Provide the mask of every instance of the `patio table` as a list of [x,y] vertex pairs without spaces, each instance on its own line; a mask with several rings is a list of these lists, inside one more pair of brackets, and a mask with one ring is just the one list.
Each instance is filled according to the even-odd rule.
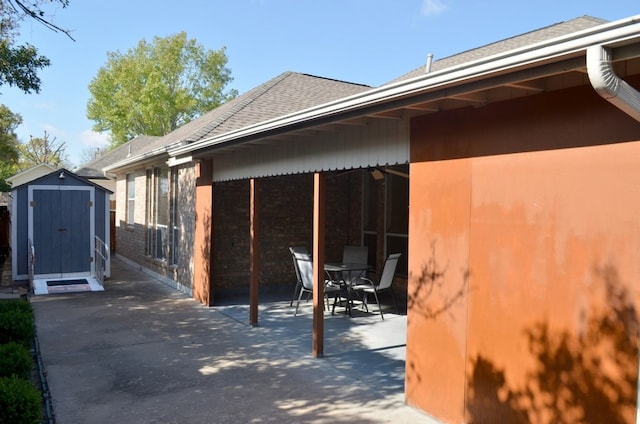
[[[332,280],[337,281],[342,281],[341,274],[345,272],[355,272],[359,271],[363,273],[370,269],[370,265],[361,263],[326,263],[324,266],[324,270],[328,273],[333,276]],[[351,284],[347,282],[344,284],[347,296],[346,299],[345,312],[348,312],[349,316],[352,316],[351,308],[352,300],[352,295]],[[334,308],[335,310],[335,303]]]

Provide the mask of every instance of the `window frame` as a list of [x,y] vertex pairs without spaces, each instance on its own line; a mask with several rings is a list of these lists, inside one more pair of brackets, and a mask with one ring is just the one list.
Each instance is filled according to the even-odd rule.
[[173,222],[175,214],[172,196],[172,182],[173,171],[167,166],[155,166],[146,170],[147,210],[146,229],[147,227],[145,252],[146,256],[154,260],[161,261],[171,265],[175,264],[174,254],[175,250],[173,245],[175,236],[168,230],[173,227]]
[[131,226],[135,225],[135,174],[129,172],[126,176],[126,202],[125,221],[126,225]]
[[[362,202],[362,235],[363,243],[369,247],[369,262],[376,269],[381,270],[382,265],[378,263],[377,251],[380,242],[384,259],[391,253],[402,253],[398,265],[396,274],[405,278],[408,274],[408,244],[409,182],[406,178],[390,173],[384,173],[384,182],[379,182],[367,171],[363,179]],[[388,167],[403,173],[408,173],[408,164]],[[392,221],[394,213],[402,213],[401,210],[405,210],[406,216]],[[397,187],[404,180],[407,186]],[[395,223],[396,228],[388,228]],[[404,203],[399,206],[398,201]],[[383,190],[381,194],[378,189]]]

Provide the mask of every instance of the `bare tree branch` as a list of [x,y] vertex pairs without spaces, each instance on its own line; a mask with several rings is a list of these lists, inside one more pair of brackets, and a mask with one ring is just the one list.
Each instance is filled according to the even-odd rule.
[[[29,6],[28,6],[21,0],[4,0],[18,13],[23,13],[41,24],[47,28],[55,32],[62,32],[73,41],[76,40],[70,35],[70,31],[62,28],[56,25],[44,18],[44,11],[37,7],[35,3]],[[58,0],[64,9],[69,4],[69,0]]]

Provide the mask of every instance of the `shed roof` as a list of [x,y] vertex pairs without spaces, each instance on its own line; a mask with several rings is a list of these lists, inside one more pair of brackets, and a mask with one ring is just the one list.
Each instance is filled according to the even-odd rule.
[[80,176],[69,170],[65,168],[61,168],[59,169],[41,176],[37,178],[23,183],[12,188],[13,191],[22,186],[29,185],[42,185],[43,181],[45,183],[53,177],[55,177],[56,180],[62,178],[61,175],[64,174],[64,179],[70,178],[78,182],[83,184],[92,186],[104,192],[113,193],[111,190],[98,184],[97,184],[85,177]]

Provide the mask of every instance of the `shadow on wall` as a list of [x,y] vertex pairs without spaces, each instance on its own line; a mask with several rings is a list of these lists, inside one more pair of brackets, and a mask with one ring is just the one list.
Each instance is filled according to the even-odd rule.
[[[449,273],[449,264],[441,265],[436,259],[436,242],[434,239],[431,243],[431,254],[422,268],[419,276],[413,276],[409,278],[418,280],[408,285],[407,300],[407,327],[415,315],[427,320],[435,320],[444,314],[449,314],[454,320],[453,310],[463,299],[468,290],[470,274],[469,267],[462,269],[460,279],[454,274]],[[417,387],[424,383],[422,374],[415,371],[420,368],[414,359],[407,359],[406,369],[414,372],[407,372],[407,393],[410,397],[411,387]]]
[[204,234],[204,239],[201,245],[199,246],[201,258],[201,262],[203,267],[200,275],[196,275],[196,279],[200,280],[198,297],[200,301],[207,304],[207,306],[212,306],[214,303],[214,294],[213,283],[211,275],[211,257],[212,253],[211,249],[212,239],[212,232],[211,213],[208,207],[204,212],[202,225]]
[[530,353],[535,360],[535,366],[526,373],[526,381],[523,387],[510,387],[507,383],[504,370],[487,358],[479,354],[470,361],[470,372],[468,376],[466,409],[469,423],[499,422],[504,423],[620,423],[635,422],[638,373],[638,316],[630,294],[621,282],[616,269],[611,266],[604,266],[594,271],[605,290],[605,307],[590,309],[587,328],[580,334],[572,334],[568,331],[551,331],[548,322],[540,322],[523,330]]
[[439,316],[450,311],[455,304],[462,299],[467,290],[470,273],[468,268],[462,270],[462,280],[460,286],[451,294],[445,294],[445,283],[452,283],[445,278],[448,270],[448,264],[444,267],[437,263],[436,258],[436,241],[432,241],[431,246],[431,255],[427,261],[422,267],[421,274],[418,278],[417,284],[412,284],[409,289],[407,301],[407,305],[408,309],[421,315],[426,319],[435,319]]

